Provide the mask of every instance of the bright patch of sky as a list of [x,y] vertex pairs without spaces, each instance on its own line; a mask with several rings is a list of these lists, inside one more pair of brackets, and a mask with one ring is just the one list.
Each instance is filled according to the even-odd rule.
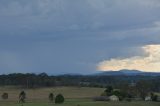
[[144,50],[145,55],[141,56],[135,56],[127,58],[121,59],[116,58],[118,59],[116,59],[112,58],[112,59],[101,62],[99,64],[97,67],[98,70],[105,71],[113,70],[116,71],[124,69],[135,70],[141,70],[151,72],[151,71],[154,72],[158,72],[160,69],[160,45],[148,45],[141,48]]

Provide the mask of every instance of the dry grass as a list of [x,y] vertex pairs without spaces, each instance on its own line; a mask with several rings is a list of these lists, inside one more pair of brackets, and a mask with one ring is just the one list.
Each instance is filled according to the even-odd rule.
[[[142,101],[124,102],[95,102],[90,99],[86,99],[91,97],[100,95],[104,90],[103,88],[92,88],[84,87],[80,88],[76,87],[63,87],[47,88],[31,89],[21,89],[16,87],[0,87],[0,96],[3,92],[7,92],[9,95],[9,99],[5,101],[0,99],[0,106],[21,106],[21,104],[18,104],[18,94],[19,94],[21,90],[24,90],[27,94],[27,103],[24,104],[24,106],[61,106],[78,106],[79,103],[79,106],[160,106],[160,102],[148,102]],[[62,93],[66,99],[64,104],[57,104],[59,105],[49,103],[48,100],[48,95],[51,91],[52,92],[55,94]]]
[[1,87],[0,90],[0,96],[3,92],[7,92],[9,94],[9,98],[8,101],[16,101],[18,100],[18,96],[21,90],[24,90],[26,92],[27,96],[27,100],[30,101],[39,101],[43,100],[44,101],[48,101],[48,96],[50,92],[53,92],[56,96],[56,94],[61,93],[63,94],[65,98],[89,98],[91,97],[100,95],[104,90],[103,88],[96,88],[80,87],[82,88],[76,87],[61,87],[47,88],[31,89],[23,89],[12,87]]

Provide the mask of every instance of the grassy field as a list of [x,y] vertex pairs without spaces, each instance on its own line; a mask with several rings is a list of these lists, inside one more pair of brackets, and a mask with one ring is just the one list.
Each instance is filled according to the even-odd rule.
[[[18,99],[18,95],[21,90],[25,90],[25,91],[27,94],[27,104],[26,102],[23,106],[60,106],[160,106],[160,103],[158,102],[146,102],[142,101],[130,102],[93,102],[91,98],[95,96],[99,96],[104,90],[103,88],[94,88],[80,87],[82,88],[74,87],[66,87],[50,88],[32,89],[20,89],[13,87],[1,87],[0,90],[0,96],[3,92],[7,92],[9,95],[9,99],[5,101],[1,99],[0,100],[0,106],[20,106],[22,105],[17,103]],[[62,93],[66,99],[64,104],[53,104],[48,102],[48,95],[51,91],[52,92],[55,94]]]
[[[160,103],[158,102],[145,102],[141,101],[135,102],[96,102],[86,99],[66,99],[66,100],[64,104],[56,104],[52,103],[54,104],[47,102],[40,101],[38,102],[28,102],[23,105],[24,106],[160,106]],[[16,102],[0,102],[0,106],[21,106],[21,104],[19,104]]]
[[3,92],[7,92],[9,95],[9,99],[7,100],[11,101],[15,101],[18,100],[19,93],[23,90],[26,92],[27,96],[27,100],[30,101],[39,101],[43,100],[44,101],[48,101],[48,96],[50,92],[51,94],[51,92],[55,94],[55,95],[61,93],[63,94],[65,98],[70,99],[85,98],[89,98],[94,96],[98,96],[105,90],[102,88],[95,88],[79,87],[60,87],[48,88],[32,89],[22,89],[11,87],[1,87],[0,90],[0,96]]

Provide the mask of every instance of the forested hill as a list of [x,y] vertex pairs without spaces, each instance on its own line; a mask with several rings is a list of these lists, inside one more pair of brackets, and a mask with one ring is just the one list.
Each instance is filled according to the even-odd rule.
[[10,85],[19,86],[27,88],[42,87],[61,86],[89,86],[100,87],[104,87],[107,85],[111,85],[117,87],[126,84],[136,83],[140,81],[144,81],[152,87],[152,89],[156,90],[160,90],[160,76],[152,76],[136,75],[132,76],[122,75],[116,76],[112,75],[108,76],[102,75],[104,76],[98,75],[64,75],[54,76],[50,76],[45,73],[37,74],[29,74],[31,73],[26,74],[18,73],[13,73],[15,74],[1,75],[0,76],[0,84],[1,86]]
[[96,75],[107,76],[118,76],[122,75],[131,76],[160,76],[160,73],[158,72],[147,72],[136,70],[131,70],[123,69],[125,70],[114,71],[110,71],[102,72]]

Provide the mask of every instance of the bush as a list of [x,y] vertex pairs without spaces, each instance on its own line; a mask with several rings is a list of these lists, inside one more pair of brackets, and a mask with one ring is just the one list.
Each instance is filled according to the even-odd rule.
[[106,93],[106,96],[111,96],[113,91],[113,87],[111,86],[107,86],[104,92]]
[[115,89],[112,93],[112,95],[121,96],[122,96],[120,91],[116,90]]
[[154,95],[152,98],[152,101],[158,101],[158,95]]
[[64,102],[64,98],[62,94],[58,94],[55,99],[55,103],[58,104],[63,103]]
[[49,96],[49,101],[52,102],[53,102],[54,98],[54,94],[52,93],[50,93]]
[[124,92],[120,90],[114,90],[112,93],[112,95],[118,96],[120,101],[122,101],[126,96],[127,95],[126,92]]
[[158,101],[158,95],[156,95],[153,93],[151,93],[151,97],[152,101]]
[[3,97],[1,98],[5,100],[8,99],[8,93],[3,93],[1,97]]
[[27,94],[23,91],[21,91],[21,93],[19,95],[19,102],[21,103],[25,103],[26,95]]

